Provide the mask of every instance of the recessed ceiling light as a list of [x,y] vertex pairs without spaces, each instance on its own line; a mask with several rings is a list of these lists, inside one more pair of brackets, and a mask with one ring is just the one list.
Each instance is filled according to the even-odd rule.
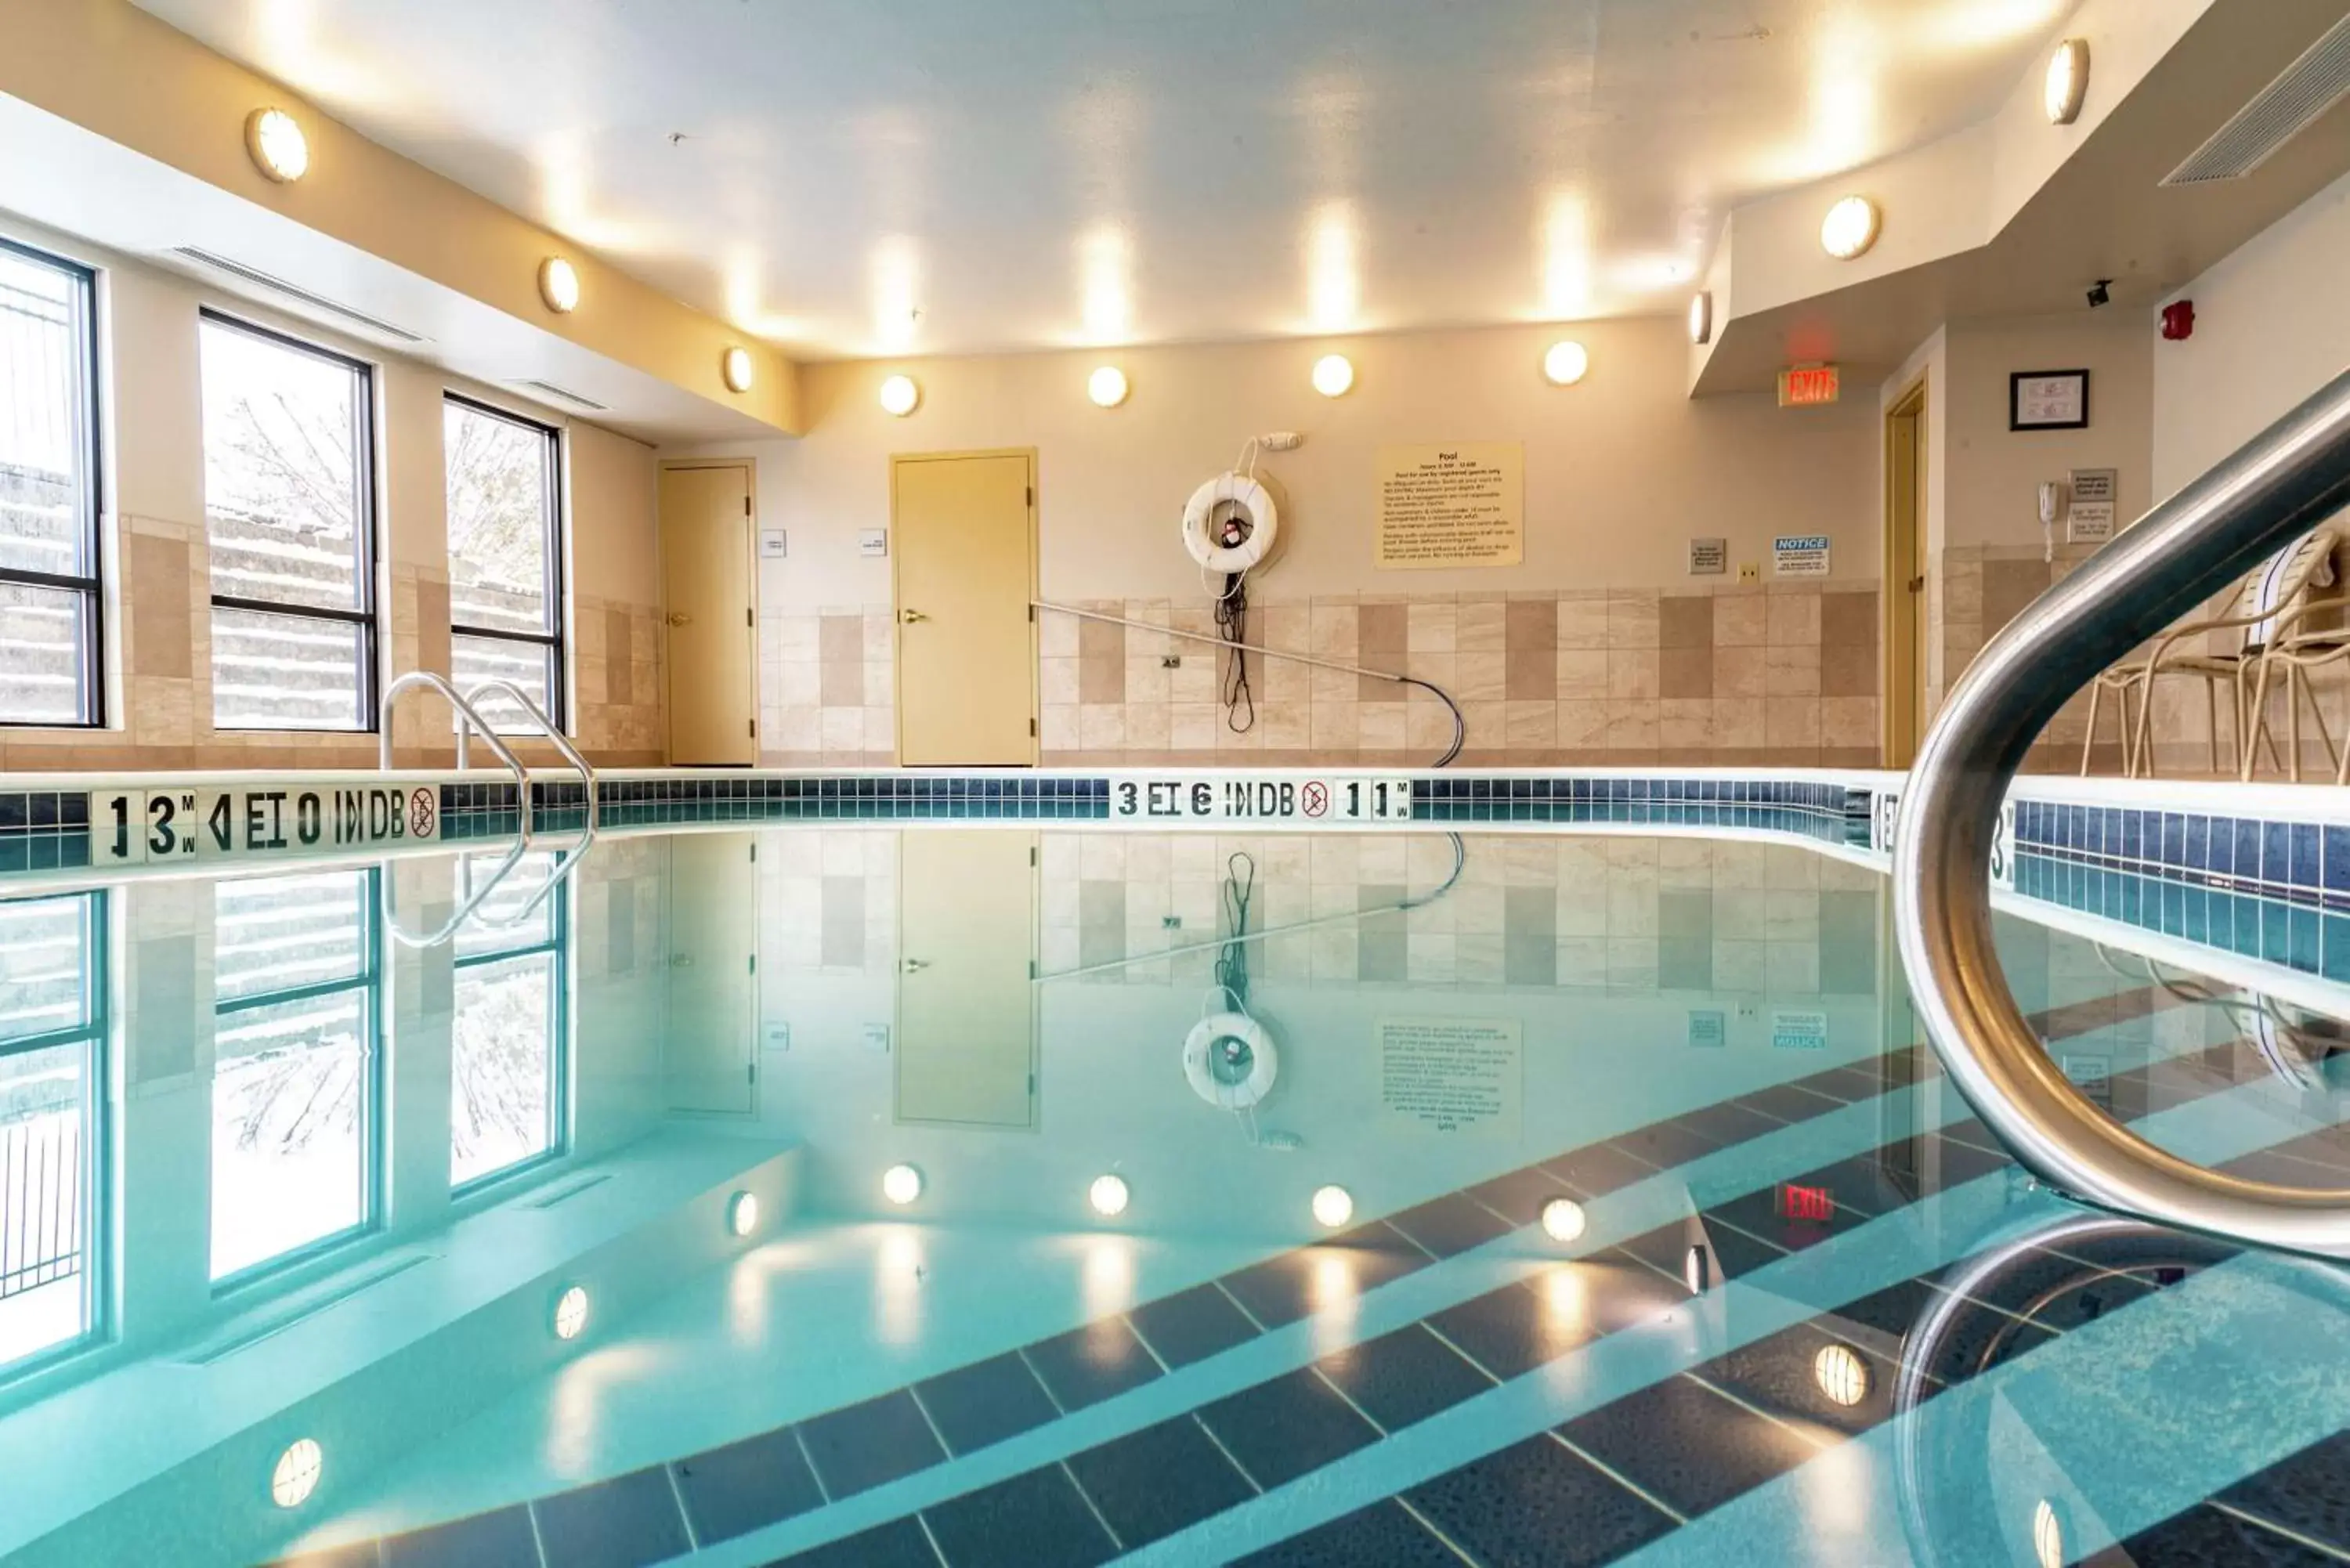
[[1820,1349],[1814,1360],[1814,1380],[1825,1397],[1837,1406],[1848,1407],[1858,1405],[1868,1394],[1871,1379],[1868,1365],[1853,1347],[1840,1343],[1833,1343]]
[[245,121],[245,140],[249,154],[258,170],[275,182],[291,182],[301,179],[310,164],[307,139],[298,122],[287,112],[273,106],[254,109]]
[[1350,1193],[1341,1186],[1326,1185],[1312,1195],[1311,1205],[1314,1217],[1323,1226],[1335,1229],[1345,1224],[1352,1218],[1354,1203]]
[[538,272],[538,286],[543,301],[549,309],[558,314],[568,314],[578,306],[581,292],[578,275],[572,263],[561,256],[549,256],[543,260]]
[[1564,1242],[1573,1241],[1583,1235],[1587,1224],[1587,1216],[1582,1205],[1574,1199],[1563,1197],[1551,1199],[1543,1208],[1540,1218],[1544,1231],[1554,1240]]
[[919,386],[911,377],[898,373],[886,379],[879,388],[879,403],[885,411],[895,417],[904,417],[911,413],[920,403],[920,392]]
[[735,393],[744,393],[750,390],[754,382],[755,369],[752,357],[746,348],[737,346],[727,348],[722,358],[722,373],[725,385]]
[[1126,400],[1129,390],[1128,379],[1122,370],[1114,366],[1104,365],[1095,369],[1087,380],[1087,394],[1091,401],[1097,406],[1106,409],[1118,407]]
[[589,1304],[588,1293],[583,1287],[575,1284],[565,1290],[558,1299],[554,1311],[552,1324],[553,1332],[559,1340],[569,1341],[577,1338],[585,1329],[588,1316]]
[[1820,242],[1828,254],[1842,261],[1856,258],[1869,250],[1877,237],[1881,220],[1879,209],[1874,202],[1865,196],[1850,195],[1836,202],[1829,210],[1821,226]]
[[747,1237],[757,1228],[760,1215],[760,1206],[756,1196],[747,1191],[738,1191],[731,1197],[726,1207],[726,1224],[731,1233],[737,1237]]
[[919,1169],[910,1164],[899,1164],[889,1168],[882,1177],[882,1190],[889,1201],[900,1206],[911,1204],[923,1191],[924,1180]]
[[1114,1174],[1106,1174],[1096,1179],[1089,1189],[1088,1199],[1091,1207],[1103,1217],[1117,1217],[1127,1209],[1130,1197],[1128,1185],[1122,1178]]
[[269,1484],[272,1500],[281,1509],[297,1508],[315,1492],[323,1473],[323,1454],[319,1443],[306,1437],[291,1444],[276,1460]]
[[1354,384],[1355,371],[1351,363],[1344,355],[1331,354],[1318,359],[1312,370],[1312,382],[1315,389],[1326,397],[1337,398],[1347,393]]
[[2044,81],[2043,107],[2051,124],[2066,125],[2075,121],[2083,105],[2089,74],[2089,51],[2085,39],[2067,38],[2059,43],[2048,61]]
[[1700,291],[1691,296],[1688,313],[1688,328],[1690,340],[1693,345],[1702,346],[1710,342],[1712,327],[1712,299],[1710,291]]
[[1580,343],[1571,340],[1562,340],[1551,346],[1544,357],[1542,367],[1545,379],[1555,385],[1570,386],[1579,382],[1588,371],[1589,358],[1587,352]]

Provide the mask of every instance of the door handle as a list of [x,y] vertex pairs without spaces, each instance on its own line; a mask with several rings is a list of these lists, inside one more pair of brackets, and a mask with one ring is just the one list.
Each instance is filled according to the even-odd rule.
[[929,620],[927,615],[918,610],[910,608],[900,610],[899,616],[901,624],[913,624]]
[[900,972],[904,974],[913,974],[920,972],[930,967],[928,961],[909,958],[901,961]]
[[670,612],[667,617],[667,624],[672,627],[682,627],[691,624],[692,617],[687,612]]
[[1925,585],[1925,578],[1922,575],[1908,580],[1907,590],[1911,593],[1918,593],[1922,591]]

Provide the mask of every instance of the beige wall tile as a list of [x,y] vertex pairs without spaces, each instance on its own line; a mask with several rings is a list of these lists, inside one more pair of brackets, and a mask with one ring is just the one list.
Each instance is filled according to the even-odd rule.
[[1661,650],[1659,668],[1659,694],[1667,700],[1710,699],[1713,693],[1715,650],[1709,645],[1667,647]]
[[1407,609],[1407,649],[1412,654],[1454,652],[1456,644],[1456,606],[1449,600],[1440,602],[1412,602]]
[[1713,643],[1718,647],[1760,647],[1767,642],[1768,596],[1752,589],[1742,589],[1714,596],[1713,620]]
[[1655,649],[1610,648],[1607,654],[1608,694],[1612,701],[1655,700],[1659,694],[1660,676],[1660,655]]
[[1821,639],[1821,605],[1819,594],[1806,591],[1773,592],[1766,595],[1766,642],[1772,646],[1817,646]]
[[1557,602],[1557,646],[1563,649],[1605,650],[1609,645],[1609,597],[1604,591],[1565,595]]
[[1773,645],[1764,649],[1765,694],[1773,697],[1817,696],[1821,689],[1821,649],[1815,643],[1805,645]]
[[1667,594],[1659,598],[1659,645],[1666,649],[1710,649],[1714,644],[1714,600],[1711,597]]
[[1506,649],[1506,602],[1497,599],[1472,600],[1464,598],[1456,605],[1456,653],[1501,653]]
[[1556,703],[1555,724],[1555,744],[1562,748],[1581,749],[1604,747],[1607,743],[1609,705],[1603,696],[1572,700],[1563,699]]

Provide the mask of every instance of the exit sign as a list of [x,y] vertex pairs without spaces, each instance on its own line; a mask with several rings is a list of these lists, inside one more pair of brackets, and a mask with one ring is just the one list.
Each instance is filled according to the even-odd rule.
[[1790,1220],[1823,1223],[1833,1222],[1836,1208],[1831,1193],[1824,1187],[1783,1183],[1779,1189],[1777,1207],[1780,1218]]
[[1780,407],[1805,407],[1833,404],[1838,402],[1840,392],[1839,370],[1835,364],[1794,367],[1780,372],[1778,385]]

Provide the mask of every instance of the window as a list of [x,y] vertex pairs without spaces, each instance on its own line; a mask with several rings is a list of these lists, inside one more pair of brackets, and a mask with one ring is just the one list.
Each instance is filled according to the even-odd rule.
[[223,882],[215,888],[215,1007],[211,1146],[212,1193],[211,1275],[216,1283],[311,1252],[371,1228],[376,1218],[380,962],[376,925],[376,871],[365,869]]
[[92,273],[79,266],[0,241],[0,723],[87,726],[100,722],[98,447]]
[[208,313],[201,329],[206,514],[211,550],[213,723],[222,729],[361,730],[373,728],[375,644],[373,576],[372,375],[364,363]]
[[[559,1154],[566,1127],[567,882],[551,886],[559,857],[536,853],[523,857],[457,934],[452,1021],[451,1181],[460,1190]],[[491,874],[495,857],[475,857],[464,866],[467,878]]]
[[97,1214],[104,1073],[103,894],[88,894],[0,903],[0,1376],[72,1349],[97,1333],[102,1294],[93,1244],[107,1233]]
[[[563,724],[558,437],[554,430],[451,395],[444,401],[444,452],[451,588],[452,677],[462,691],[494,677],[511,680],[557,726]],[[484,715],[502,728],[525,722],[514,705],[494,696],[483,704]]]

